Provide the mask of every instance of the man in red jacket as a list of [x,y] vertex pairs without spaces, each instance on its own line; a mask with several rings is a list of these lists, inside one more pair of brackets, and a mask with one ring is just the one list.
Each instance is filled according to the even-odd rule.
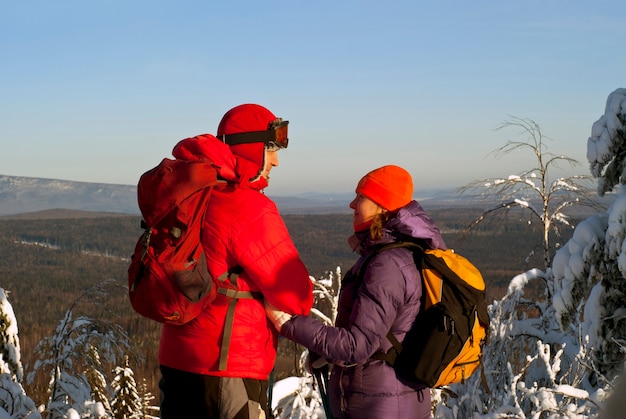
[[275,362],[278,333],[266,317],[263,298],[281,310],[291,314],[308,315],[313,302],[312,283],[275,204],[261,191],[267,186],[271,169],[278,165],[277,151],[288,146],[287,123],[265,108],[255,104],[242,104],[228,111],[219,124],[216,137],[207,134],[183,140],[174,147],[173,156],[186,160],[209,159],[218,165],[219,176],[224,182],[213,189],[202,230],[202,239],[209,271],[213,278],[229,277],[219,285],[218,296],[197,318],[181,326],[163,324],[159,348],[161,376],[161,418],[261,418],[270,416],[267,400],[268,379]]

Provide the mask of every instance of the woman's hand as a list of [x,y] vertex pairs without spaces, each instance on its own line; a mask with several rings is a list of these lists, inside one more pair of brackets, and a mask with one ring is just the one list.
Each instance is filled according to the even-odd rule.
[[309,350],[308,353],[305,365],[305,369],[309,374],[314,374],[315,370],[320,369],[329,363],[326,359],[322,357],[318,354]]

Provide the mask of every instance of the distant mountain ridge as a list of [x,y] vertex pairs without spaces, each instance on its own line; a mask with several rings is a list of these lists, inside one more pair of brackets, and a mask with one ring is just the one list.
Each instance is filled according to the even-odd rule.
[[139,212],[136,200],[136,186],[72,181],[0,175],[0,215],[18,214],[53,209],[64,209],[134,214]]
[[[0,175],[0,216],[12,215],[57,209],[128,214],[139,214],[136,185],[127,185],[83,182],[40,178]],[[298,214],[343,213],[350,213],[349,204],[355,195],[351,193],[340,194],[306,193],[295,196],[275,196],[268,194],[277,205],[282,213]],[[452,189],[431,190],[421,197],[416,196],[426,207],[444,203],[451,206],[454,201],[458,204],[459,197],[455,196]]]

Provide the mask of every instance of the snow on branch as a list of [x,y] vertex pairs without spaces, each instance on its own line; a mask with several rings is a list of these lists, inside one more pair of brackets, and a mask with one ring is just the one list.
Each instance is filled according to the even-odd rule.
[[612,191],[614,187],[624,181],[624,170],[626,155],[626,88],[619,88],[608,95],[604,114],[592,126],[591,134],[587,143],[587,158],[590,165],[590,170],[593,176],[599,178],[598,185],[598,193],[601,197],[607,192]]

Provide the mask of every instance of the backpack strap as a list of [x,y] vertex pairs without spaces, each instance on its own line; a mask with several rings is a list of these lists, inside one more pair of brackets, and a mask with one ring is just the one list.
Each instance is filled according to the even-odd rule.
[[219,287],[217,293],[225,296],[231,299],[227,311],[225,321],[224,332],[220,350],[219,370],[222,371],[226,370],[228,355],[228,351],[232,334],[234,320],[235,308],[236,304],[239,299],[253,299],[262,300],[263,297],[261,292],[247,291],[242,291],[238,290],[237,280],[239,275],[242,271],[241,267],[238,266],[218,277],[219,282],[225,282],[227,279],[236,289]]
[[369,359],[377,360],[381,360],[385,361],[388,365],[393,366],[396,358],[402,349],[402,345],[390,330],[385,337],[391,342],[393,346],[385,353],[381,352],[377,352],[372,355]]

